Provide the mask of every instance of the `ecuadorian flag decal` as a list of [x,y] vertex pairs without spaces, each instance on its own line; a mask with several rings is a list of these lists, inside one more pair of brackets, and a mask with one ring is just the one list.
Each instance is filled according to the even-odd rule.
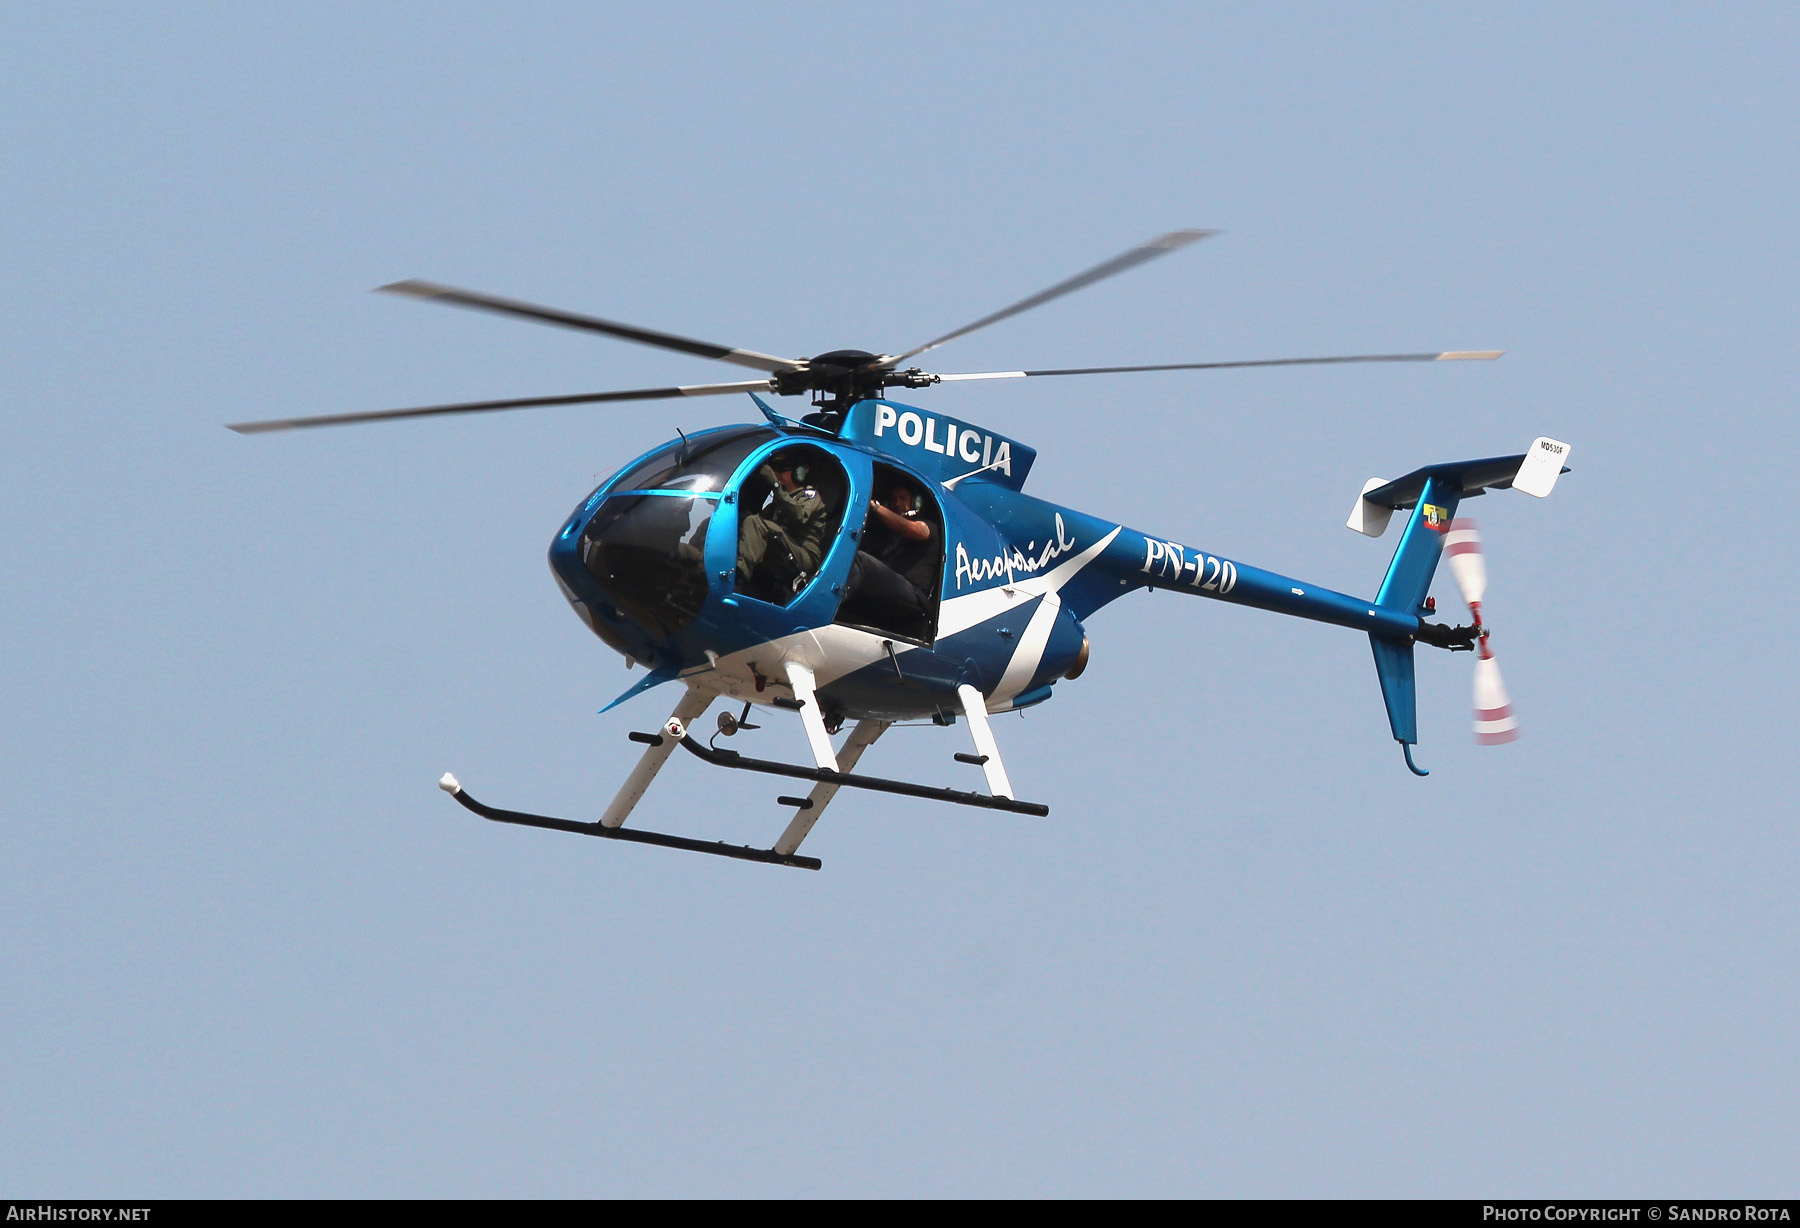
[[1426,503],[1421,506],[1421,510],[1424,524],[1432,530],[1441,533],[1448,532],[1450,521],[1450,514],[1448,510],[1442,507]]

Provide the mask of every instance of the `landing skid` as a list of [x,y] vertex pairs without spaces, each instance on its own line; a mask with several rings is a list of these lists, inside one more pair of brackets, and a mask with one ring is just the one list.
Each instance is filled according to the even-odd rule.
[[[1016,800],[998,754],[980,693],[965,685],[958,693],[973,733],[978,754],[956,754],[957,760],[983,767],[991,795],[851,773],[863,753],[890,724],[872,717],[860,720],[840,752],[834,749],[821,717],[810,670],[790,661],[786,670],[795,699],[778,705],[799,711],[817,767],[752,758],[700,743],[689,734],[689,725],[710,705],[714,696],[690,688],[659,733],[632,732],[627,737],[647,748],[598,822],[587,823],[490,807],[469,796],[452,774],[445,773],[438,785],[477,816],[493,821],[710,854],[736,859],[819,870],[823,863],[796,851],[839,789],[847,787],[1038,817],[1048,816],[1047,805]],[[673,750],[678,742],[707,764],[815,782],[809,796],[776,799],[796,809],[783,835],[768,849],[699,840],[622,826]],[[735,732],[744,722],[727,716],[721,723],[722,731]]]
[[489,807],[470,796],[453,777],[448,775],[439,783],[458,803],[479,816],[493,821],[724,856],[729,858],[817,870],[822,869],[822,862],[816,858],[718,842],[709,842],[626,827],[607,827],[600,823],[585,823]]

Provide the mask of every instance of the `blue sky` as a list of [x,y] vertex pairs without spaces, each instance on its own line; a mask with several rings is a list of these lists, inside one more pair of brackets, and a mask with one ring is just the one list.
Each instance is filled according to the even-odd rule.
[[[20,6],[0,14],[1,507],[6,576],[0,719],[6,798],[0,877],[0,1189],[52,1195],[1720,1195],[1795,1193],[1796,839],[1787,740],[1795,519],[1796,19],[1786,7],[657,6],[541,6]],[[1420,781],[1389,740],[1367,647],[1346,632],[1158,593],[1097,614],[1089,673],[997,732],[1020,794],[1053,804],[1049,820],[967,814],[901,799],[843,798],[808,842],[817,875],[480,824],[431,786],[447,768],[492,802],[577,817],[599,812],[666,700],[594,714],[634,678],[569,613],[542,560],[560,520],[610,471],[675,431],[746,418],[747,401],[585,408],[242,439],[224,421],[738,377],[705,361],[366,293],[401,277],[433,278],[778,354],[909,347],[1163,230],[1220,227],[1206,243],[944,348],[947,370],[1498,347],[1499,364],[1162,375],[938,387],[917,399],[1038,447],[1030,490],[1196,546],[1355,593],[1374,590],[1391,549],[1342,528],[1365,477],[1562,438],[1575,467],[1547,502],[1504,493],[1469,504],[1489,543],[1489,616],[1525,736],[1499,750],[1472,745],[1467,658],[1422,661]],[[639,814],[644,825],[759,844],[780,830],[779,791],[675,762]],[[897,730],[866,768],[954,781],[965,731]],[[800,731],[771,719],[756,751],[803,755]]]

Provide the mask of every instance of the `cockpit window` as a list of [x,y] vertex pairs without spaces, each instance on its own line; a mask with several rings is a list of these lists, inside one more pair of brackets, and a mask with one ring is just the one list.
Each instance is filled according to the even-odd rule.
[[708,592],[703,560],[706,532],[718,500],[677,495],[646,494],[609,497],[591,521],[581,539],[581,559],[588,572],[623,613],[658,638],[667,638],[689,625],[702,609]]
[[744,458],[778,433],[759,425],[712,430],[665,446],[620,474],[603,488],[609,492],[588,521],[580,538],[580,558],[585,568],[619,610],[655,638],[667,638],[686,628],[703,609],[709,589],[703,561],[707,530],[723,490]]
[[739,464],[759,445],[776,436],[776,432],[767,427],[745,426],[709,432],[668,445],[622,473],[610,486],[616,492],[662,489],[700,493],[721,491]]

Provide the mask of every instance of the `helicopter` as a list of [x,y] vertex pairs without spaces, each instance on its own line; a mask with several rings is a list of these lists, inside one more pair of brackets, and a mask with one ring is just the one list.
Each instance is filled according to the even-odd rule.
[[[1566,468],[1570,444],[1542,435],[1522,453],[1423,466],[1397,479],[1370,478],[1353,502],[1348,528],[1379,538],[1397,510],[1406,513],[1396,549],[1374,599],[1354,597],[1024,493],[1036,450],[989,428],[888,399],[885,392],[966,381],[1334,364],[1495,360],[1503,351],[1454,351],[958,373],[928,372],[912,361],[942,345],[1219,233],[1193,228],[1167,233],[898,355],[843,348],[803,359],[770,355],[425,281],[398,281],[380,291],[630,341],[755,370],[754,380],[436,405],[229,424],[242,434],[543,407],[748,394],[761,419],[685,434],[632,460],[582,500],[551,541],[548,564],[565,599],[595,637],[647,673],[601,712],[668,683],[681,697],[657,732],[629,732],[644,751],[598,820],[585,822],[501,809],[476,800],[450,772],[438,784],[466,809],[488,820],[815,870],[823,863],[797,851],[837,793],[850,788],[1042,817],[1050,808],[1015,796],[989,717],[1047,702],[1058,682],[1080,678],[1091,655],[1086,621],[1107,603],[1139,589],[1169,590],[1341,626],[1368,636],[1392,736],[1418,776],[1414,645],[1475,653],[1475,735],[1484,744],[1512,741],[1518,729],[1481,614],[1486,581],[1478,529],[1456,515],[1461,500],[1508,488],[1545,498]],[[712,766],[809,782],[807,794],[776,799],[793,813],[770,848],[693,839],[624,825],[677,746]],[[856,773],[865,752],[897,722],[954,723],[966,722],[973,746],[953,758],[983,772],[985,793]],[[792,713],[804,730],[812,765],[754,758],[716,744],[754,725],[757,710]],[[1465,625],[1438,624],[1429,590],[1440,558],[1446,557],[1472,617]],[[767,398],[809,397],[810,413],[783,416]],[[702,745],[695,723],[720,700],[717,733]]]

